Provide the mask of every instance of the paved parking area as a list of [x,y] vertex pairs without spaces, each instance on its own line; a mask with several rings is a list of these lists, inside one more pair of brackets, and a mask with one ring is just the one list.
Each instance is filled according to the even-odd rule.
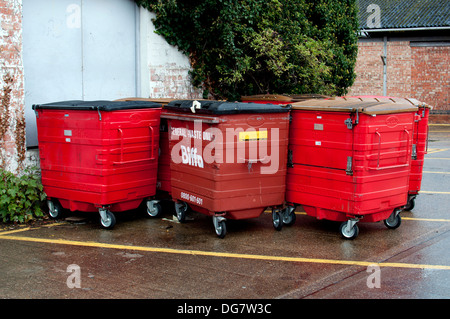
[[402,225],[396,230],[387,229],[383,223],[360,223],[360,235],[353,241],[341,239],[338,230],[339,223],[315,219],[298,210],[296,223],[279,231],[273,230],[271,214],[267,213],[256,219],[228,222],[228,235],[224,240],[216,237],[210,217],[193,213],[188,223],[180,224],[173,220],[171,212],[166,212],[162,218],[150,219],[136,211],[117,214],[118,222],[113,230],[103,229],[97,221],[97,214],[75,214],[65,220],[45,223],[37,227],[0,228],[0,298],[94,298],[99,299],[122,298],[231,299],[354,298],[450,298],[450,213],[450,125],[430,126],[429,151],[425,160],[422,188],[412,212],[402,212]]

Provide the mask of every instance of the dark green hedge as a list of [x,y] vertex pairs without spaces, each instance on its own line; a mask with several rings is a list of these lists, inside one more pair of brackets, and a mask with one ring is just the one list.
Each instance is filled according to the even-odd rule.
[[237,99],[242,95],[248,95],[265,93],[278,94],[293,94],[312,93],[334,95],[344,94],[354,81],[354,68],[357,52],[357,6],[355,0],[323,0],[315,1],[301,0],[295,1],[281,0],[136,0],[136,3],[156,13],[155,26],[158,33],[184,53],[189,56],[192,67],[191,75],[193,84],[204,89],[205,95],[209,93],[217,98]]

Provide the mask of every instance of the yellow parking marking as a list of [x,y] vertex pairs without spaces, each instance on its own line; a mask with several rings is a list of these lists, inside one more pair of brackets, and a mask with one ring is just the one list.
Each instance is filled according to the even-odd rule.
[[41,225],[40,227],[30,228],[32,227],[22,227],[24,228],[8,231],[0,231],[0,236],[12,234],[16,233],[21,232],[27,231],[33,229],[38,229],[42,227],[46,227],[47,228],[56,226],[64,224],[64,222],[56,222],[58,223],[53,223],[45,225]]
[[165,253],[198,256],[220,257],[257,260],[295,262],[304,263],[329,264],[367,267],[372,265],[376,265],[380,267],[407,268],[414,269],[429,269],[450,270],[450,266],[444,265],[412,264],[408,263],[396,263],[384,262],[362,261],[340,260],[313,258],[293,257],[273,256],[219,252],[192,250],[185,250],[169,248],[163,248],[139,246],[133,246],[114,244],[110,244],[95,242],[87,242],[57,239],[34,238],[28,237],[0,235],[0,239],[19,241],[53,244],[101,248],[126,250],[141,251],[157,253]]
[[446,158],[438,157],[440,158],[436,157],[425,157],[425,159],[429,160],[427,159],[442,160],[450,160],[450,158]]
[[434,194],[450,194],[450,192],[434,191],[421,191],[423,190],[419,191],[419,193]]
[[450,174],[450,172],[442,172],[428,171],[423,171],[423,173],[432,174]]
[[30,227],[26,227],[26,228],[14,230],[10,231],[0,232],[0,236],[7,235],[15,233],[27,231],[31,229]]
[[429,150],[428,148],[427,154],[431,154],[435,153],[442,152],[449,150],[447,147],[447,149],[431,148]]
[[450,222],[450,220],[448,219],[433,219],[423,218],[403,217],[402,215],[401,219],[404,220],[420,221],[424,221],[439,222]]
[[450,126],[450,124],[445,124],[441,123],[443,124],[437,123],[429,123],[428,126]]

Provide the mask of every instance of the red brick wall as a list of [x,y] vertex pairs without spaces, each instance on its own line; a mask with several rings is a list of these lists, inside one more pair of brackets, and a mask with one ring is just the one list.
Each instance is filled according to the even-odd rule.
[[348,95],[383,95],[383,65],[381,57],[383,54],[383,42],[360,42],[358,46],[358,54],[355,67],[356,79],[352,87],[351,87]]
[[414,71],[412,74],[412,78],[411,93],[419,100],[425,101],[438,110],[450,110],[450,49],[449,45],[444,47],[412,47],[412,67]]
[[[409,41],[387,41],[387,96],[409,97],[417,99],[432,105],[435,110],[450,110],[450,46],[411,46]],[[384,53],[383,41],[361,42],[359,44],[359,50],[355,69],[356,77],[354,85],[350,88],[349,95],[383,95],[383,65],[381,57]]]
[[[5,86],[9,86],[5,82],[5,75],[10,74],[13,78],[13,82],[10,86],[12,90],[10,94],[11,97],[9,105],[9,117],[15,119],[17,115],[20,115],[23,110],[24,104],[24,80],[22,58],[22,12],[21,1],[13,0],[0,0],[0,98],[3,98]],[[4,136],[0,150],[1,158],[7,162],[2,165],[12,171],[17,170],[17,150],[15,140],[15,129],[16,124],[15,120],[11,120]],[[0,112],[4,113],[3,108],[0,103]]]

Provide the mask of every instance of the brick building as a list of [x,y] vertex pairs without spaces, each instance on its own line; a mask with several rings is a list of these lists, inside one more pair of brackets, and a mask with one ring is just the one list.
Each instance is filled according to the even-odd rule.
[[388,96],[411,97],[426,102],[434,107],[434,112],[450,110],[450,2],[446,0],[426,0],[422,1],[406,0],[359,0],[361,36],[359,42],[359,49],[355,71],[356,79],[350,90],[350,95],[383,95]]

